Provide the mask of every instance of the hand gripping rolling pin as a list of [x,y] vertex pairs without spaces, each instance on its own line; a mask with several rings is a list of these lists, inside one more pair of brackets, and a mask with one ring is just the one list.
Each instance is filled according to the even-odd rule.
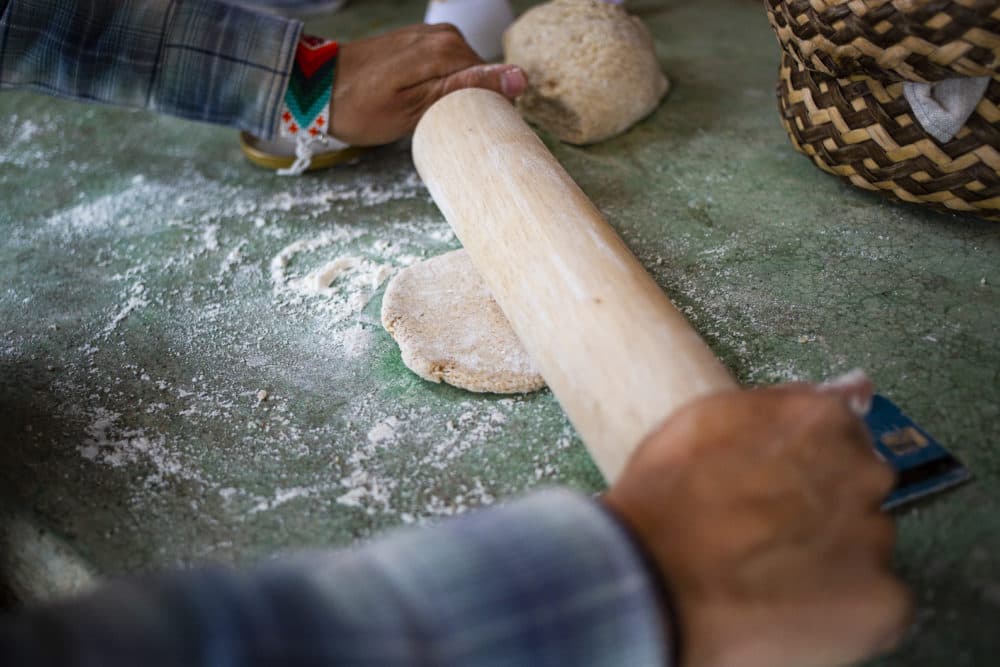
[[682,405],[699,396],[735,388],[736,383],[595,207],[508,102],[499,94],[479,89],[467,89],[449,94],[431,107],[420,121],[413,139],[413,157],[420,176],[587,447],[607,481],[615,480],[639,442]]

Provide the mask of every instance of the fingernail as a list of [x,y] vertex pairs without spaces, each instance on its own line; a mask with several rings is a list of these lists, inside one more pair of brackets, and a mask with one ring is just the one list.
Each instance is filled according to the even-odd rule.
[[521,94],[525,89],[527,84],[527,80],[523,71],[518,67],[513,67],[508,69],[501,74],[501,91],[506,97],[513,98]]
[[868,383],[870,380],[864,370],[856,368],[824,382],[819,386],[834,389]]
[[873,389],[872,381],[862,369],[854,369],[817,386],[819,391],[838,393],[843,396],[852,412],[862,417],[871,409]]

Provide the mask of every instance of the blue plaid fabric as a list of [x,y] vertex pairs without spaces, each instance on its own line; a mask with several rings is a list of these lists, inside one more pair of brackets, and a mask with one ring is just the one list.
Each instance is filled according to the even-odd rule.
[[594,501],[566,491],[546,491],[501,508],[479,512],[426,529],[403,532],[352,551],[307,553],[242,574],[219,568],[195,570],[135,582],[112,584],[93,594],[0,621],[0,664],[10,667],[60,665],[227,667],[350,665],[393,667],[405,665],[571,667],[659,667],[669,665],[668,627],[659,602],[657,586],[623,528]]
[[302,23],[210,0],[0,0],[0,88],[26,88],[73,99],[148,109],[185,118],[236,127],[269,139],[276,131],[281,100],[286,88]]

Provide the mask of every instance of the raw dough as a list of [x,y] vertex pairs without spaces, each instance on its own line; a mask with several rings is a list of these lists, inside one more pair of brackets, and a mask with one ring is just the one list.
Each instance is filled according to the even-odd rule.
[[381,315],[382,323],[399,345],[405,365],[422,378],[435,382],[443,382],[475,392],[513,393],[528,392],[543,388],[545,383],[464,250],[457,250],[420,262],[401,271],[389,282],[383,298]]
[[562,140],[574,144],[595,143],[623,132],[655,109],[670,85],[660,69],[650,33],[639,19],[629,15],[619,6],[598,0],[554,0],[526,11],[504,34],[505,61],[521,66],[528,74],[529,88],[518,100],[518,108],[528,120],[541,126]]

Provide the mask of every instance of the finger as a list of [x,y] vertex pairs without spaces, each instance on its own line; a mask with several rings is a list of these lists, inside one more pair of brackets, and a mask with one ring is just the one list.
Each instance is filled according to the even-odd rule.
[[816,389],[821,392],[828,393],[838,396],[844,400],[853,413],[862,418],[870,410],[874,391],[874,385],[872,381],[863,370],[856,369],[818,385]]
[[866,450],[870,448],[870,437],[864,423],[840,396],[829,390],[820,390],[819,385],[800,383],[793,383],[753,391],[762,402],[761,409],[769,403],[776,419],[785,423],[785,428],[796,427],[811,433],[809,440],[847,440],[865,444]]
[[[819,434],[824,434],[833,439],[852,445],[855,450],[863,455],[858,461],[866,464],[877,459],[875,455],[870,431],[863,420],[858,414],[857,406],[852,406],[849,400],[845,400],[839,389],[827,389],[820,385],[815,385],[810,395],[801,398],[803,420],[811,419]],[[853,386],[845,392],[863,392],[861,388]]]
[[871,463],[865,465],[863,472],[859,476],[859,483],[874,502],[876,507],[880,506],[896,486],[897,476],[895,469],[876,455]]
[[884,463],[875,449],[871,431],[862,418],[857,416],[855,412],[842,401],[838,403],[839,412],[840,434],[854,444],[856,451],[862,455],[861,461],[866,464],[873,462],[877,464]]
[[865,509],[877,510],[896,486],[897,478],[896,470],[880,455],[872,439],[872,435],[867,425],[859,418],[853,415],[842,402],[836,401],[839,415],[831,419],[826,428],[830,442],[839,441],[840,445],[834,448],[827,448],[828,453],[835,454],[847,467],[842,473],[848,482],[844,487],[843,491],[850,494],[859,500]]
[[405,83],[399,87],[401,91],[426,87],[462,70],[478,65],[482,65],[483,61],[468,44],[454,26],[447,24],[433,24],[426,30],[409,35],[415,41],[407,48],[400,48],[396,45],[396,69],[405,75]]
[[870,409],[874,391],[874,385],[872,381],[863,370],[856,369],[820,384],[799,381],[770,386],[753,388],[757,391],[772,394],[781,394],[786,395],[807,392],[816,392],[833,395],[843,400],[855,415],[863,417]]
[[511,65],[500,64],[496,65],[485,65],[477,64],[457,71],[431,82],[409,88],[402,92],[409,100],[409,105],[413,110],[414,124],[425,111],[440,98],[454,91],[469,88],[481,88],[495,91],[511,99],[522,93],[526,85],[526,76],[521,68]]
[[454,35],[461,36],[461,32],[455,24],[444,22],[439,23],[425,24],[420,25],[422,32],[429,33],[450,33]]
[[500,65],[483,65],[470,67],[450,75],[444,79],[440,88],[440,96],[465,88],[481,88],[495,91],[510,99],[515,98],[524,92],[527,85],[527,76],[519,66],[502,64]]
[[860,542],[867,548],[877,563],[887,568],[891,564],[896,542],[896,529],[894,521],[887,514],[879,513],[863,519]]
[[804,381],[791,381],[780,384],[751,386],[749,390],[755,393],[771,395],[771,394],[782,395],[786,395],[809,392],[815,391],[815,384]]

